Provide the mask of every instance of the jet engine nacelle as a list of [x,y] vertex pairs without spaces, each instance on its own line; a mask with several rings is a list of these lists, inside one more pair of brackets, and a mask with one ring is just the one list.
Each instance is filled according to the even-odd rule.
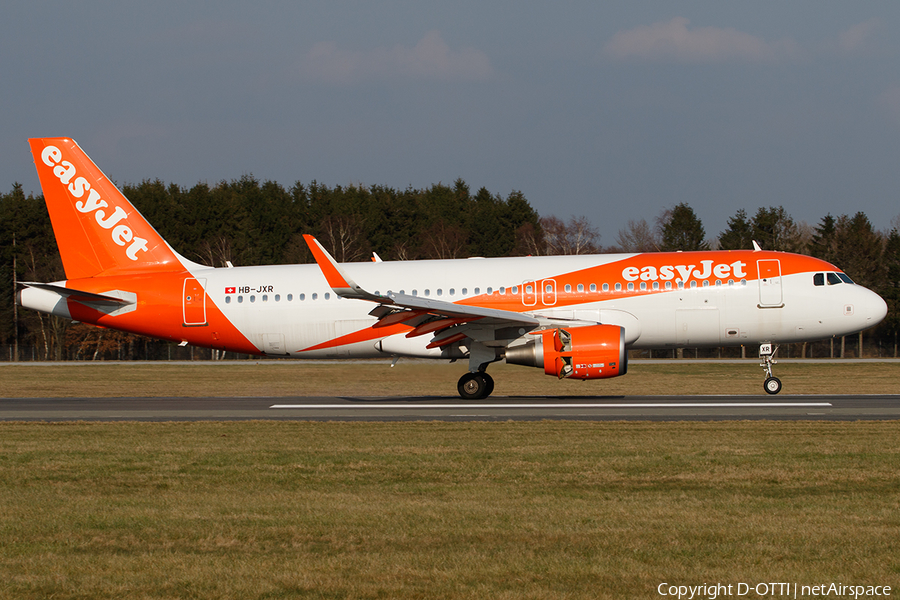
[[522,345],[506,349],[506,363],[543,368],[546,374],[555,375],[559,378],[592,379],[610,378],[625,374],[627,370],[627,352],[625,346],[625,329],[619,326],[602,324],[582,327],[548,329],[533,333],[539,338]]

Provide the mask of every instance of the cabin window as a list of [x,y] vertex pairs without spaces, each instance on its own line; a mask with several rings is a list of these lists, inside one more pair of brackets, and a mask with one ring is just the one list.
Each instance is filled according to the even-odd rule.
[[671,290],[672,288],[672,282],[670,281],[666,281],[665,285],[665,289],[667,290]]
[[442,288],[438,288],[437,291],[437,296],[442,296]]
[[697,287],[697,282],[692,280],[690,283],[690,288],[693,289]]
[[427,297],[431,296],[430,295],[430,289],[425,289],[424,294]]
[[467,288],[462,288],[461,293],[463,296],[467,295]]
[[514,295],[518,294],[518,286],[513,286],[511,289],[511,293]]
[[571,293],[571,291],[572,289],[570,284],[566,284],[564,288],[566,293]]
[[633,282],[629,282],[627,285],[627,286],[628,291],[633,291],[634,289],[634,284]]
[[584,291],[584,285],[580,283],[577,285],[577,289],[578,293],[583,293]]
[[274,297],[275,302],[279,302],[280,300],[280,295],[278,294],[277,293]]
[[311,298],[313,300],[317,300],[318,295],[316,294],[318,293],[312,293]]
[[243,296],[238,296],[238,303],[242,303],[243,301]]
[[708,280],[704,280],[702,283],[702,287],[709,287],[709,282]]
[[250,302],[253,303],[254,303],[256,299],[255,295],[251,295],[250,298]]
[[[604,292],[608,292],[609,290],[609,284],[607,283],[603,283],[602,286],[602,291]],[[596,284],[591,284],[591,291],[596,291]]]
[[492,287],[488,287],[487,290],[487,294],[490,295],[493,293],[493,289]]
[[645,282],[641,282],[640,287],[641,290],[644,291],[647,289],[647,283]]
[[325,293],[324,295],[324,299],[327,300],[331,299],[330,298],[330,293]]
[[226,296],[225,300],[226,304],[230,304],[231,302],[231,296]]
[[263,302],[267,302],[268,300],[268,296],[264,294],[261,299],[262,299]]
[[616,283],[615,286],[615,291],[618,292],[622,290],[622,286],[621,283]]
[[658,290],[659,288],[659,283],[658,281],[654,281],[652,285],[652,289],[654,290]]
[[474,294],[478,295],[479,293],[480,295],[480,288],[478,287],[477,286],[474,290]]

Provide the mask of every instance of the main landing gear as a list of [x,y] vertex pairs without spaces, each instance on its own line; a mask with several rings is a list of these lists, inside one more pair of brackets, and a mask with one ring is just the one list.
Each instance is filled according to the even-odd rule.
[[771,366],[778,363],[774,358],[778,348],[777,344],[774,346],[770,343],[765,343],[760,345],[760,357],[761,361],[760,365],[766,372],[766,378],[764,382],[764,389],[768,394],[773,395],[778,394],[782,388],[782,382],[776,377],[774,377]]
[[474,400],[483,399],[490,395],[494,388],[494,382],[491,376],[483,371],[473,373],[469,372],[461,377],[458,383],[458,391],[461,397],[467,400]]

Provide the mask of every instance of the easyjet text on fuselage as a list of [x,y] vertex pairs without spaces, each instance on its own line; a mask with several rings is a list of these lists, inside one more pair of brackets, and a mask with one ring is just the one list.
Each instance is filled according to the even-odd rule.
[[746,269],[747,263],[739,260],[732,263],[717,263],[713,260],[701,260],[699,269],[696,264],[684,265],[665,265],[658,267],[650,265],[642,267],[632,266],[622,269],[622,278],[630,282],[639,281],[667,281],[674,280],[687,281],[692,278],[698,280],[704,280],[714,277],[721,280],[732,278],[738,279],[746,277]]

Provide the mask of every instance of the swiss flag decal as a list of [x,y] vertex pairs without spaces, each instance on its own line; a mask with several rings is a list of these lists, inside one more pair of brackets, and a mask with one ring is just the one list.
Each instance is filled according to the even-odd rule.
[[236,288],[234,287],[226,287],[225,289],[225,293],[228,294],[232,294],[236,293]]

